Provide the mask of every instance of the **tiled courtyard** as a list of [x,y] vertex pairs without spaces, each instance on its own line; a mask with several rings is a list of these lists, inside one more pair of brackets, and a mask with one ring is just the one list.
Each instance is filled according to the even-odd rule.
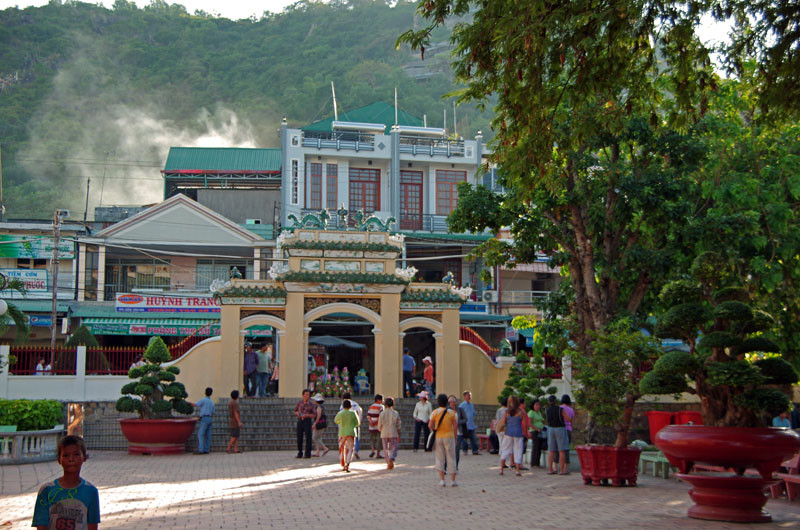
[[[383,463],[364,458],[370,453],[362,450],[362,460],[353,463],[350,474],[341,473],[334,450],[323,459],[297,460],[292,452],[252,452],[233,455],[222,453],[152,457],[93,451],[83,468],[83,476],[99,488],[103,528],[325,528],[372,529],[455,528],[565,528],[743,528],[739,525],[705,522],[686,518],[688,486],[678,481],[642,476],[638,488],[600,488],[582,485],[580,475],[550,476],[538,468],[517,478],[513,473],[498,477],[498,459],[492,455],[462,456],[459,488],[439,487],[430,454],[400,451],[396,469],[387,472]],[[61,470],[56,462],[18,466],[0,466],[0,528],[29,528],[38,484],[57,478]],[[767,504],[775,523],[757,527],[800,528],[800,503],[772,499]]]

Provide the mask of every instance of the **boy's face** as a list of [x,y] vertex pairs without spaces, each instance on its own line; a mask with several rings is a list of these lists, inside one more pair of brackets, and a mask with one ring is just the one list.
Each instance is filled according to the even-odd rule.
[[65,473],[79,473],[82,465],[85,459],[80,447],[76,443],[63,448],[58,459],[59,464],[61,465]]

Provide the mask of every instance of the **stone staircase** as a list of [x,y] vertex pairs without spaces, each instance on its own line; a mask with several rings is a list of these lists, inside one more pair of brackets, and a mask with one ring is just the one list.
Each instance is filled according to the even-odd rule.
[[[241,417],[244,424],[239,442],[241,451],[296,450],[296,420],[294,416],[294,408],[298,399],[268,398],[246,398],[240,398]],[[221,398],[217,402],[212,428],[211,451],[224,451],[229,439],[228,416],[228,406],[229,398]],[[411,449],[413,444],[414,422],[412,415],[414,407],[418,399],[401,399],[395,401],[395,409],[399,412],[401,419],[401,449]],[[333,450],[337,448],[337,427],[333,422],[340,405],[339,398],[330,398],[323,404],[328,420],[328,426],[323,437],[324,444]],[[498,406],[487,405],[476,405],[477,434],[486,432]],[[369,449],[367,421],[364,417],[361,428],[361,452]],[[365,412],[372,401],[372,396],[355,396],[355,400]],[[193,451],[198,447],[195,433],[187,443],[187,449]]]

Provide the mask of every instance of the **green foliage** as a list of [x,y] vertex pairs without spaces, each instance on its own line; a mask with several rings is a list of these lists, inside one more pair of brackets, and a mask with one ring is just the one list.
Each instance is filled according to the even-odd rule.
[[[16,292],[24,295],[26,291],[24,283],[19,278],[6,278],[6,289],[0,292],[0,297],[6,301],[7,309],[3,315],[0,315],[0,335],[6,334],[11,327],[14,331],[14,342],[18,344],[24,343],[29,336],[30,329],[28,316],[14,304],[12,300],[6,298],[6,293]],[[0,374],[5,364],[14,364],[17,360],[11,356],[4,362],[0,362]],[[2,120],[0,120],[0,135],[2,132]]]
[[692,263],[690,270],[690,275],[699,283],[713,290],[720,286],[726,285],[730,279],[731,275],[728,264],[723,256],[716,252],[707,251],[697,256]]
[[189,415],[193,413],[193,407],[186,400],[181,399],[179,400],[173,400],[172,404],[174,410],[180,414]]
[[163,400],[157,400],[152,403],[152,411],[155,413],[161,413],[168,412],[172,410],[172,406],[170,402],[162,399]]
[[759,359],[753,363],[767,379],[765,383],[774,385],[795,384],[798,382],[798,373],[791,364],[779,357],[767,357],[769,358]]
[[723,288],[714,293],[713,297],[716,303],[719,303],[727,301],[735,301],[746,302],[749,300],[749,296],[747,292],[739,287],[732,286]]
[[151,337],[143,355],[143,359],[150,364],[158,364],[171,361],[169,350],[161,337]]
[[136,381],[132,381],[127,383],[121,388],[120,392],[123,394],[131,394],[135,393],[136,387],[139,383]]
[[671,394],[678,395],[688,390],[686,377],[678,374],[654,370],[645,374],[639,384],[639,388],[642,395],[653,394]]
[[168,348],[160,337],[152,337],[143,355],[144,365],[129,370],[129,378],[134,379],[122,387],[121,391],[122,397],[117,400],[116,405],[117,410],[123,412],[138,412],[141,419],[170,418],[172,409],[181,414],[191,414],[194,408],[184,401],[188,395],[183,384],[175,380],[175,376],[181,372],[175,367],[161,367],[161,363],[170,359]]
[[657,357],[661,351],[658,341],[644,335],[626,319],[611,325],[608,330],[594,335],[592,342],[592,355],[584,355],[573,349],[568,354],[573,362],[575,378],[580,384],[576,394],[578,404],[591,411],[593,419],[600,425],[612,426],[627,431],[629,425],[623,425],[623,411],[640,397],[639,383],[643,374],[642,365]]
[[726,320],[745,321],[750,321],[753,317],[753,312],[750,306],[742,302],[730,300],[732,301],[723,301],[716,306],[714,312],[714,317]]
[[158,380],[163,381],[171,382],[176,380],[176,378],[174,374],[169,371],[164,370],[164,371],[159,372],[158,376]]
[[16,425],[18,431],[50,430],[56,425],[64,422],[63,406],[60,402],[53,400],[4,400],[0,401],[0,425]]
[[723,348],[734,348],[740,346],[742,343],[742,339],[732,333],[724,331],[713,331],[701,337],[700,342],[698,347],[702,349]]
[[677,306],[684,304],[695,304],[699,303],[702,295],[702,289],[698,283],[690,279],[681,279],[667,283],[663,288],[659,295],[659,302],[663,305],[668,307]]
[[116,402],[115,407],[117,411],[124,412],[137,412],[141,411],[142,405],[142,401],[136,399],[129,396],[121,396]]
[[766,382],[767,378],[762,375],[759,369],[746,361],[739,360],[724,362],[711,362],[707,364],[706,370],[709,383],[714,386],[722,386],[741,387],[761,385]]
[[780,352],[780,347],[772,341],[765,337],[760,336],[745,339],[742,343],[740,347],[736,348],[739,355],[754,352],[763,352],[767,353],[774,352]]
[[692,336],[697,327],[701,323],[707,318],[705,309],[701,304],[695,303],[685,303],[670,308],[665,314],[661,316],[656,325],[655,332],[658,337],[663,338]]
[[512,395],[524,398],[528,401],[542,397],[546,394],[553,394],[557,389],[551,386],[552,381],[550,371],[545,366],[542,348],[538,346],[529,358],[526,353],[522,352],[517,355],[517,363],[510,368],[509,376],[501,393],[498,397],[498,402],[502,402],[503,398],[507,398]]
[[69,347],[75,347],[81,345],[86,346],[89,348],[96,348],[100,346],[97,340],[91,332],[85,325],[80,325],[74,332],[66,342],[65,345]]
[[665,374],[679,375],[683,377],[687,376],[692,377],[700,367],[698,361],[691,353],[680,351],[673,351],[664,354],[655,362],[654,369],[659,372]]
[[733,399],[738,406],[755,411],[765,411],[774,416],[779,413],[790,409],[791,403],[787,395],[779,390],[772,388],[757,388],[735,395]]

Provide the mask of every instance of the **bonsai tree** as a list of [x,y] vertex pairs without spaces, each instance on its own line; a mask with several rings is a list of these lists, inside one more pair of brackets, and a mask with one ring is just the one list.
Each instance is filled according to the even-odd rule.
[[122,387],[121,392],[123,396],[116,401],[116,409],[121,412],[138,412],[140,419],[157,419],[170,418],[172,409],[181,414],[189,415],[193,412],[193,408],[185,399],[188,395],[183,384],[177,381],[175,376],[179,374],[179,369],[173,366],[162,368],[160,364],[171,360],[168,349],[161,337],[152,337],[143,355],[144,365],[131,368],[128,375],[133,380]]
[[[108,373],[111,369],[110,364],[104,352],[100,351],[98,341],[85,325],[80,325],[66,342],[65,346],[74,348],[80,345],[87,347],[87,366],[95,367],[100,373]],[[56,357],[54,369],[59,367],[62,360],[63,354],[59,351]]]
[[775,325],[772,315],[752,307],[749,293],[740,285],[735,284],[733,271],[721,255],[707,251],[696,258],[691,267],[689,277],[671,282],[660,292],[660,301],[668,310],[659,318],[656,328],[657,336],[682,339],[690,347],[688,352],[675,351],[662,355],[656,362],[653,370],[644,376],[640,384],[642,394],[678,394],[684,392],[700,396],[703,424],[713,426],[761,427],[768,415],[790,409],[789,396],[778,387],[798,382],[798,375],[792,366],[781,357],[760,355],[780,350],[765,334]]
[[[593,355],[584,355],[580,350],[569,350],[565,352],[572,360],[574,371],[574,378],[580,385],[575,392],[577,403],[590,412],[594,423],[615,429],[616,437],[614,446],[619,448],[626,447],[635,403],[642,395],[638,385],[650,362],[658,357],[661,350],[659,342],[652,337],[647,336],[626,317],[610,324],[600,333],[592,333]],[[589,432],[589,440],[593,438],[594,432]]]
[[[554,394],[558,389],[551,385],[551,371],[545,366],[544,357],[545,341],[537,340],[534,346],[530,358],[526,352],[518,353],[515,364],[510,368],[509,376],[501,393],[498,397],[498,402],[502,403],[503,399],[513,395],[525,398],[528,403],[533,399],[542,397],[546,394]],[[517,316],[512,321],[512,326],[516,329],[527,329],[536,327],[535,316]]]

